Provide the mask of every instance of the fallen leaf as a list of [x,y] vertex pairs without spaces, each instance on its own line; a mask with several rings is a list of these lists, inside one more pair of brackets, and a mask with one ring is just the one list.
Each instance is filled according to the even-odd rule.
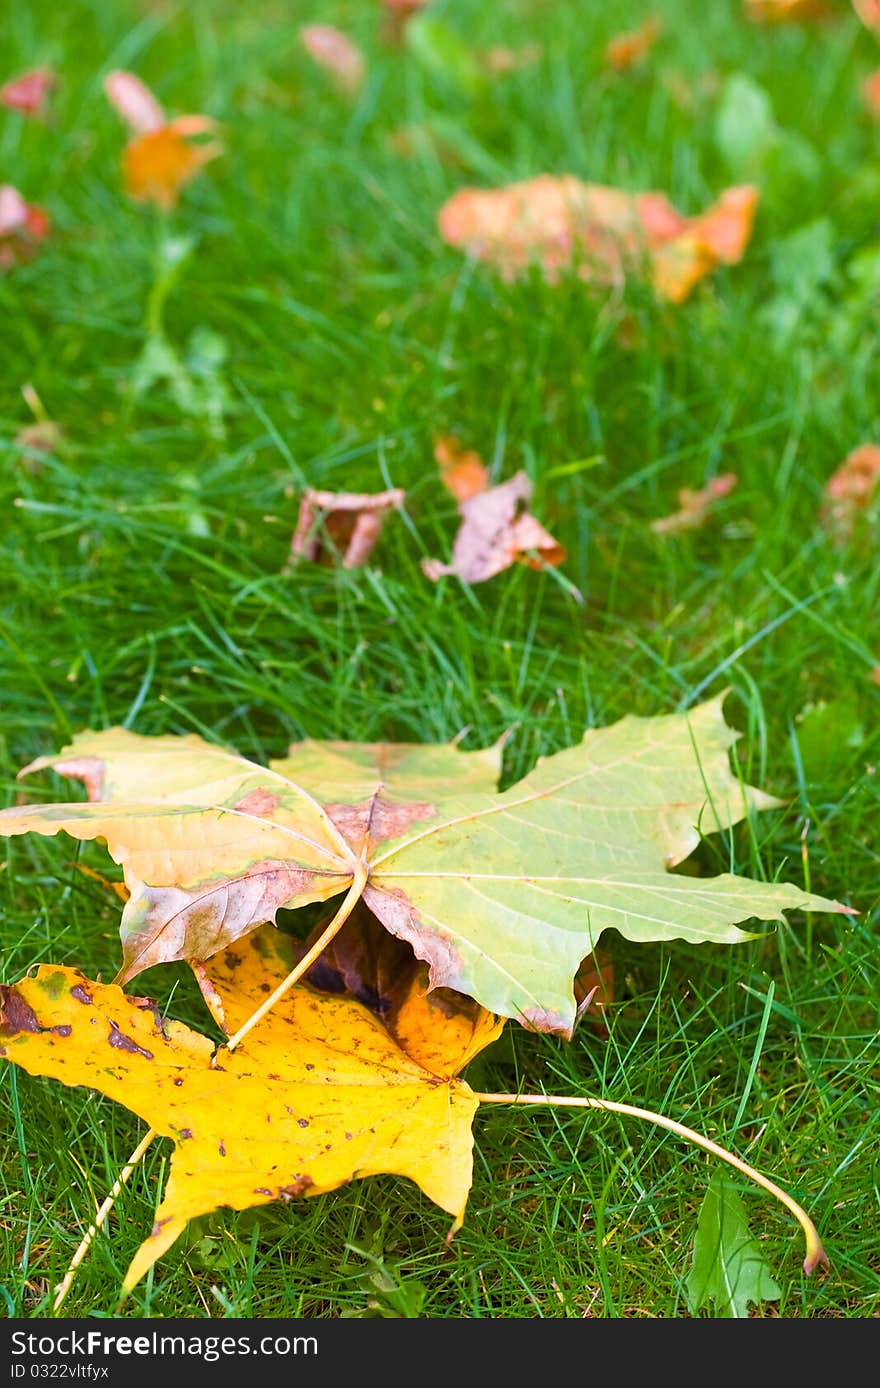
[[406,495],[404,489],[396,488],[373,494],[335,492],[308,488],[301,498],[297,524],[292,540],[287,572],[295,562],[303,558],[316,562],[335,563],[341,558],[342,567],[347,569],[364,565],[379,538],[387,513],[402,506]]
[[[573,976],[608,927],[635,941],[682,940],[731,944],[754,937],[736,922],[779,919],[787,908],[850,914],[850,908],[782,882],[758,882],[730,874],[697,878],[669,871],[692,854],[706,832],[720,831],[780,802],[741,781],[730,771],[729,750],[738,735],[723,720],[722,696],[682,713],[648,718],[628,716],[607,728],[590,730],[579,744],[541,759],[531,772],[501,794],[485,789],[486,757],[451,745],[341,744],[310,741],[267,769],[192,735],[149,738],[120,728],[84,733],[58,755],[36,759],[20,775],[46,768],[83,780],[92,798],[88,803],[15,805],[0,813],[0,835],[69,833],[77,839],[103,839],[132,895],[122,914],[123,982],[150,965],[173,959],[205,960],[286,908],[332,899],[361,882],[363,902],[392,934],[406,941],[429,968],[429,985],[464,993],[489,1010],[533,1029],[570,1035],[576,1017]],[[477,786],[466,785],[465,770],[477,766]]]
[[608,43],[605,50],[605,64],[619,73],[628,70],[645,58],[656,43],[662,31],[662,24],[658,16],[648,16],[636,30],[619,34],[612,38]]
[[683,488],[678,491],[679,510],[665,517],[654,519],[651,523],[651,529],[659,534],[677,533],[702,527],[716,507],[717,503],[734,489],[738,481],[737,475],[731,472],[712,478],[705,488],[697,490]]
[[26,203],[19,191],[10,185],[0,185],[0,272],[8,270],[33,258],[49,231],[49,218],[42,208]]
[[696,283],[718,265],[738,263],[750,239],[758,195],[756,187],[744,185],[726,190],[715,204],[695,218],[684,217],[661,192],[632,194],[600,185],[587,184],[570,175],[544,175],[495,190],[462,188],[441,207],[437,220],[441,236],[449,244],[497,267],[507,281],[515,278],[533,264],[540,264],[548,281],[555,284],[563,272],[576,271],[584,280],[620,288],[628,271],[646,265],[658,295],[675,303],[685,300]]
[[445,435],[434,439],[434,458],[438,465],[443,483],[459,503],[489,488],[489,472],[480,455],[474,450],[465,449],[455,436]]
[[[0,1055],[29,1072],[97,1090],[136,1113],[175,1144],[167,1183],[152,1231],[131,1261],[123,1290],[132,1288],[196,1216],[224,1207],[238,1210],[326,1193],[352,1180],[385,1173],[411,1179],[460,1225],[472,1181],[472,1122],[479,1100],[456,1072],[499,1034],[504,1023],[478,1009],[452,1027],[412,973],[400,1011],[410,1015],[398,1029],[412,1032],[419,1059],[392,1037],[384,1021],[360,1002],[300,985],[290,991],[233,1052],[180,1023],[162,1017],[151,1000],[127,996],[117,986],[97,983],[74,969],[42,965],[35,976],[0,990]],[[209,966],[212,988],[231,1027],[240,1026],[291,968],[289,941],[271,927],[215,957]]]
[[300,38],[307,52],[314,62],[332,75],[346,92],[355,95],[362,85],[366,75],[366,61],[362,52],[346,34],[331,25],[314,24],[300,27]]
[[533,492],[533,483],[521,470],[507,481],[465,497],[458,503],[462,521],[453,544],[452,562],[448,564],[432,559],[422,560],[423,573],[434,582],[444,575],[454,575],[471,584],[486,581],[518,562],[538,570],[559,565],[564,561],[567,553],[526,508]]
[[117,69],[106,77],[104,87],[107,97],[134,134],[123,151],[122,166],[126,191],[135,201],[148,202],[166,210],[172,210],[177,204],[181,190],[211,161],[224,152],[221,142],[216,139],[191,144],[191,138],[216,134],[218,124],[210,117],[198,114],[182,115],[168,120],[163,108],[149,88],[132,73]]
[[825,0],[743,0],[744,13],[747,19],[757,23],[770,24],[807,21],[826,18],[831,13]]
[[40,67],[24,73],[6,82],[0,89],[0,104],[28,116],[40,117],[44,114],[50,93],[57,84],[57,75],[50,68]]
[[843,544],[852,538],[857,522],[869,509],[878,491],[880,480],[880,446],[866,442],[850,452],[825,484],[820,515],[821,523],[836,543]]

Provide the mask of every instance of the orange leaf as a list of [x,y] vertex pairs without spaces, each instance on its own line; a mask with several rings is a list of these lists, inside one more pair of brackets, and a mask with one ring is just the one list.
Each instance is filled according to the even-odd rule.
[[304,46],[315,63],[332,74],[345,91],[353,94],[358,91],[366,77],[366,61],[362,52],[345,33],[332,26],[320,24],[303,26],[299,32]]
[[537,263],[550,283],[556,283],[563,272],[575,272],[588,282],[620,287],[629,271],[646,266],[660,297],[681,303],[698,281],[719,264],[731,264],[740,259],[751,235],[758,194],[751,184],[726,190],[715,204],[696,217],[686,218],[660,192],[633,194],[600,185],[587,184],[570,175],[544,175],[494,190],[463,188],[447,200],[438,213],[438,227],[445,242],[497,267],[508,281]]
[[683,488],[678,491],[679,510],[665,517],[656,519],[651,522],[651,529],[659,534],[667,534],[700,528],[705,523],[718,501],[731,492],[739,482],[736,474],[729,472],[712,479],[705,488],[698,490]]
[[332,563],[341,552],[343,568],[359,567],[365,563],[378,540],[387,511],[402,507],[406,491],[396,488],[375,494],[339,493],[308,488],[301,499],[297,526],[292,539],[289,565],[302,557],[314,562]]
[[611,39],[605,48],[605,63],[616,71],[621,72],[629,69],[643,59],[655,44],[662,30],[662,24],[657,16],[649,16],[637,30],[620,34]]
[[3,184],[0,188],[0,272],[10,269],[33,258],[41,241],[47,236],[50,224],[47,214],[39,207],[26,203],[16,188]]
[[489,485],[489,471],[477,451],[464,449],[457,438],[451,435],[437,437],[434,444],[434,456],[441,473],[441,479],[457,501],[461,502],[478,493],[486,490]]
[[866,442],[850,452],[826,483],[820,515],[822,524],[836,542],[842,544],[851,538],[859,518],[870,508],[880,485],[880,446]]
[[222,153],[222,146],[217,141],[194,145],[187,143],[187,135],[206,132],[215,128],[215,124],[210,118],[202,116],[182,116],[158,129],[137,136],[127,144],[123,156],[123,168],[126,190],[134,200],[152,203],[169,210],[176,206],[181,189],[209,162]]
[[29,116],[39,116],[43,114],[50,93],[57,82],[57,75],[50,69],[42,67],[28,71],[6,82],[0,89],[0,104]]

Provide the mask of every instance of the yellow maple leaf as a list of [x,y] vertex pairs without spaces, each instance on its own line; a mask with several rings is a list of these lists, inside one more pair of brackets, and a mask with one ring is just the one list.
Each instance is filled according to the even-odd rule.
[[[149,1000],[125,995],[117,986],[98,983],[71,968],[43,964],[35,976],[0,990],[0,1055],[31,1073],[93,1088],[135,1112],[175,1144],[168,1181],[153,1229],[132,1259],[123,1287],[129,1291],[177,1239],[191,1219],[224,1206],[235,1210],[329,1192],[353,1179],[388,1173],[411,1179],[460,1226],[472,1179],[472,1120],[480,1101],[465,1082],[454,1075],[465,1061],[499,1035],[504,1023],[476,1008],[471,1025],[460,1017],[443,1040],[444,1019],[414,976],[403,1003],[414,1054],[406,1052],[379,1018],[351,997],[320,993],[305,985],[292,990],[234,1052],[179,1023],[163,1019]],[[207,968],[229,1026],[247,1019],[270,985],[288,972],[291,945],[270,926],[215,957]]]

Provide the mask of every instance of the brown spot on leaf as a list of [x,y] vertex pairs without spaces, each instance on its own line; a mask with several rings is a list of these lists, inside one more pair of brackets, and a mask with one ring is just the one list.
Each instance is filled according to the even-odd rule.
[[273,1193],[269,1188],[262,1187],[258,1188],[255,1188],[254,1193],[257,1194],[264,1195],[271,1198]]
[[300,1197],[314,1184],[313,1179],[307,1174],[295,1176],[294,1180],[285,1186],[279,1187],[278,1194],[279,1199],[287,1201]]
[[176,1087],[181,1087],[185,1081],[180,1077],[178,1077],[173,1080],[173,1085]]
[[70,989],[70,995],[79,1002],[84,1005],[92,1005],[92,1000],[91,996],[83,985],[78,984]]
[[152,1061],[154,1057],[151,1052],[138,1045],[134,1040],[123,1033],[112,1019],[108,1019],[110,1028],[108,1038],[109,1044],[113,1047],[127,1052],[139,1054]]
[[169,1216],[155,1222],[154,1223],[151,1230],[151,1237],[158,1237],[163,1227],[170,1222],[171,1216]]
[[224,1157],[227,1155],[224,1141],[222,1139],[219,1144],[218,1150],[220,1155]]
[[436,814],[436,806],[427,802],[403,801],[397,802],[391,801],[378,793],[356,804],[329,803],[325,808],[336,826],[350,843],[359,845],[368,838],[375,844],[404,835],[414,822],[430,819]]
[[187,1127],[188,1128],[182,1128],[178,1130],[178,1137],[182,1140],[187,1140],[192,1139],[193,1133],[191,1129]]
[[567,1039],[571,1039],[572,1033],[572,1026],[566,1019],[559,1014],[547,1009],[537,1007],[523,1010],[518,1018],[525,1029],[541,1032],[560,1035]]
[[69,1024],[59,1024],[49,1029],[51,1032],[63,1038],[69,1037],[72,1032],[72,1026]]
[[39,1033],[41,1029],[36,1013],[14,988],[0,985],[0,1035],[10,1036],[23,1032]]
[[302,1128],[307,1128],[309,1125],[309,1121],[304,1118],[298,1118],[298,1125]]
[[257,788],[247,793],[233,808],[238,812],[259,817],[268,817],[277,809],[281,802],[280,796],[263,788]]

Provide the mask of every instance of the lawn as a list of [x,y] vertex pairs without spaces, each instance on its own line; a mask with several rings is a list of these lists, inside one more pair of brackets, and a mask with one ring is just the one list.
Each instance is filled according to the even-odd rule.
[[[841,0],[819,20],[760,25],[738,0],[625,0],[605,7],[576,0],[434,0],[431,21],[395,40],[380,0],[237,4],[229,0],[31,0],[0,15],[0,82],[42,65],[58,74],[42,117],[0,108],[0,178],[51,219],[35,257],[0,273],[0,547],[0,771],[5,806],[26,795],[16,772],[89,728],[200,735],[264,764],[301,738],[504,745],[504,786],[584,734],[626,716],[682,713],[724,692],[738,774],[782,803],[700,843],[686,871],[784,881],[855,908],[851,916],[794,910],[739,944],[638,943],[609,930],[614,1000],[568,1040],[510,1024],[466,1072],[475,1090],[598,1096],[656,1111],[704,1134],[774,1180],[811,1214],[831,1261],[806,1277],[801,1232],[781,1204],[727,1167],[777,1294],[749,1302],[752,1317],[871,1318],[880,1310],[877,1186],[880,736],[880,486],[843,536],[828,525],[824,488],[847,454],[880,440],[880,129],[861,87],[880,62],[880,38]],[[201,1216],[120,1304],[123,1274],[155,1217],[172,1145],[153,1142],[76,1272],[62,1314],[140,1317],[706,1318],[730,1313],[687,1294],[699,1210],[720,1162],[661,1127],[606,1111],[484,1105],[475,1116],[474,1175],[463,1226],[447,1246],[450,1218],[409,1179],[374,1175],[311,1198]],[[739,263],[715,265],[681,304],[665,301],[639,272],[608,288],[566,271],[551,283],[534,264],[512,278],[440,238],[437,212],[460,187],[497,187],[551,172],[635,193],[660,190],[689,218],[744,183],[759,190],[754,229]],[[11,1319],[50,1317],[56,1285],[147,1125],[108,1098],[0,1065],[0,1304]],[[2,840],[0,918],[4,983],[43,963],[72,965],[109,982],[119,967],[119,871],[102,847],[63,835]],[[524,470],[534,487],[530,510],[566,552],[557,567],[516,563],[482,582],[425,575],[423,560],[449,560],[460,516],[435,462],[436,440],[451,436],[480,454],[497,484]],[[129,133],[103,88],[112,70],[135,72],[171,115],[210,115],[223,148],[166,210],[127,195],[119,162]],[[307,487],[353,493],[406,491],[364,564],[289,558],[302,495]],[[299,30],[307,22],[338,25],[366,55],[364,80],[352,91],[308,55]],[[173,1017],[205,1030],[205,1009],[188,966],[166,962],[135,981]],[[662,22],[654,47],[623,72],[607,64],[606,43],[651,14]],[[727,473],[737,479],[697,526],[665,532],[651,524]],[[78,798],[60,776],[29,779],[27,800]],[[58,426],[46,447],[21,442],[21,430],[45,419]],[[515,55],[507,70],[490,71],[493,47]]]

